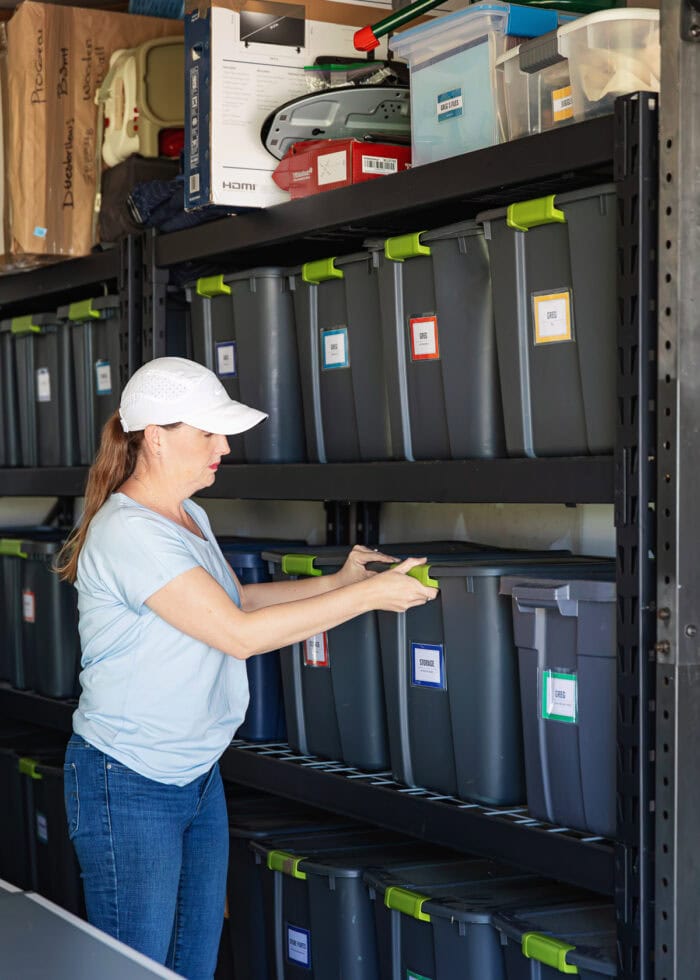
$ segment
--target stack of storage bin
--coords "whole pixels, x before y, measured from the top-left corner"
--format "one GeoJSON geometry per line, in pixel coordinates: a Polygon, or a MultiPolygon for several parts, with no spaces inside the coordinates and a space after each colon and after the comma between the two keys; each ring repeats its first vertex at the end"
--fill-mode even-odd
{"type": "Polygon", "coordinates": [[[4,320],[0,322],[0,467],[18,466],[20,462],[19,431],[19,413],[17,399],[16,371],[11,328],[11,321],[4,320]]]}
{"type": "Polygon", "coordinates": [[[500,577],[507,574],[538,578],[557,574],[567,578],[612,576],[612,564],[550,553],[533,553],[529,556],[507,554],[477,556],[417,567],[409,573],[427,584],[441,588],[435,601],[400,614],[379,611],[378,617],[392,771],[399,781],[478,803],[497,805],[523,803],[525,794],[517,651],[514,640],[510,602],[499,595],[500,577]]]}
{"type": "Polygon", "coordinates": [[[70,326],[73,384],[76,402],[78,445],[78,463],[90,466],[96,454],[104,424],[118,407],[121,388],[120,368],[121,358],[121,325],[119,296],[106,295],[59,307],[57,315],[62,322],[70,326]]]}
{"type": "Polygon", "coordinates": [[[496,59],[518,38],[535,37],[553,30],[568,19],[555,11],[498,2],[476,4],[396,35],[392,38],[391,46],[396,55],[409,61],[411,89],[412,165],[416,166],[485,147],[500,141],[494,80],[496,59]]]}
{"type": "Polygon", "coordinates": [[[477,215],[477,221],[483,224],[490,256],[499,369],[507,451],[510,456],[568,456],[612,453],[615,442],[616,418],[616,195],[614,185],[601,186],[519,203],[477,215]]]}
{"type": "Polygon", "coordinates": [[[193,358],[215,372],[231,397],[268,413],[268,419],[245,434],[230,437],[231,454],[223,462],[299,462],[305,459],[303,416],[293,307],[288,278],[284,270],[276,268],[260,268],[232,275],[219,275],[200,279],[186,291],[190,302],[193,358]]]}
{"type": "Polygon", "coordinates": [[[604,10],[562,26],[555,32],[525,43],[499,57],[496,64],[499,116],[503,138],[512,139],[612,112],[616,97],[635,91],[660,91],[660,73],[659,11],[644,9],[604,10]]]}
{"type": "Polygon", "coordinates": [[[32,689],[46,697],[69,698],[77,696],[79,690],[78,677],[80,655],[78,631],[77,596],[73,587],[59,579],[51,568],[61,546],[60,533],[40,539],[0,539],[0,560],[3,606],[1,615],[11,656],[5,658],[5,669],[9,674],[9,681],[16,689],[32,689]]]}

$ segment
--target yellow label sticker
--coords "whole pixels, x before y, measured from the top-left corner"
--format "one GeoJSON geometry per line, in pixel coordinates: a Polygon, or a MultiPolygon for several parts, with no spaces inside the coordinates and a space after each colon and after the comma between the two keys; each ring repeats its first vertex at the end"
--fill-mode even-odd
{"type": "Polygon", "coordinates": [[[568,289],[553,293],[533,295],[533,308],[535,341],[536,345],[573,340],[571,301],[571,293],[568,289]]]}
{"type": "Polygon", "coordinates": [[[552,101],[553,119],[555,123],[565,121],[574,117],[572,88],[571,85],[552,91],[552,101]]]}

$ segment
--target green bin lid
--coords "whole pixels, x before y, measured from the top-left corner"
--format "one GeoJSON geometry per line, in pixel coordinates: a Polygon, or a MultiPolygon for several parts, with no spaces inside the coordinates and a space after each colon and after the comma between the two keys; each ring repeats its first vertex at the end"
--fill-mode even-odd
{"type": "Polygon", "coordinates": [[[71,321],[75,323],[83,323],[87,321],[111,319],[120,311],[120,298],[116,295],[102,295],[97,297],[92,297],[69,304],[63,305],[58,308],[57,315],[60,319],[71,321]]]}

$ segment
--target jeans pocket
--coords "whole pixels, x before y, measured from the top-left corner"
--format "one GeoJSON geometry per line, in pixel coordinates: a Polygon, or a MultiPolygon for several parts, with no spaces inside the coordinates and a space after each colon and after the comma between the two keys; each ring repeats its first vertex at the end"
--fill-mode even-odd
{"type": "Polygon", "coordinates": [[[72,841],[79,828],[80,816],[80,806],[77,769],[75,763],[66,763],[64,766],[64,800],[68,826],[69,837],[72,841]]]}

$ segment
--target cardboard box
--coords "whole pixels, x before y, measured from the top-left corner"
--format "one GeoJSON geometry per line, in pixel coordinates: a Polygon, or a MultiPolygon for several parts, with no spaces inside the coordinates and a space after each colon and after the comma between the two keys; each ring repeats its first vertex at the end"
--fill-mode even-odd
{"type": "MultiPolygon", "coordinates": [[[[304,4],[263,0],[213,0],[212,5],[188,14],[185,21],[186,65],[185,200],[188,211],[214,205],[240,209],[270,206],[288,199],[271,177],[278,163],[265,149],[260,138],[261,126],[269,114],[281,105],[308,92],[303,70],[319,55],[358,56],[352,41],[356,29],[383,17],[390,9],[386,3],[370,4],[336,2],[332,0],[309,0],[304,4]]],[[[386,44],[377,49],[377,58],[386,55],[386,44]]]]}
{"type": "Polygon", "coordinates": [[[11,252],[16,263],[38,261],[47,257],[77,256],[89,253],[93,244],[93,220],[100,148],[96,146],[97,114],[95,95],[108,70],[110,56],[116,49],[133,47],[149,39],[182,33],[183,25],[178,21],[24,0],[8,24],[7,96],[9,121],[6,151],[7,189],[11,211],[11,252]]]}
{"type": "Polygon", "coordinates": [[[369,143],[353,139],[340,139],[301,142],[295,143],[279,164],[273,174],[273,179],[278,186],[289,193],[292,199],[309,196],[320,192],[374,179],[404,170],[410,166],[411,152],[410,147],[386,144],[369,143]]]}

